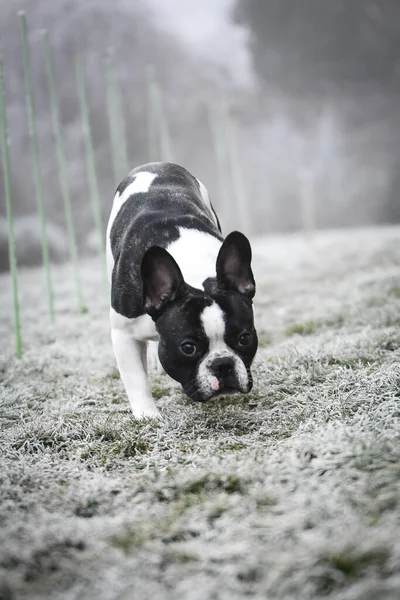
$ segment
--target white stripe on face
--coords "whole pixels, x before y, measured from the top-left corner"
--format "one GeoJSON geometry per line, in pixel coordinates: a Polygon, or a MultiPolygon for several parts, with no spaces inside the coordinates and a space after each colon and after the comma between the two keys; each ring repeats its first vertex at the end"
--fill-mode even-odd
{"type": "Polygon", "coordinates": [[[234,364],[234,369],[239,387],[240,391],[244,392],[248,391],[248,386],[249,382],[246,367],[241,359],[226,343],[224,339],[226,327],[226,322],[224,313],[218,304],[214,302],[211,305],[206,307],[200,315],[200,319],[205,333],[209,341],[209,350],[200,363],[196,379],[198,388],[202,395],[206,398],[212,396],[219,388],[219,384],[216,388],[216,378],[211,369],[214,360],[223,357],[228,357],[232,359],[234,364]]]}
{"type": "Polygon", "coordinates": [[[209,340],[210,348],[210,352],[216,349],[227,349],[224,339],[225,331],[225,323],[224,314],[221,308],[214,302],[205,308],[200,316],[200,320],[206,335],[209,340]]]}
{"type": "Polygon", "coordinates": [[[107,268],[109,280],[111,281],[111,276],[114,265],[114,261],[111,248],[110,237],[111,228],[118,213],[124,203],[133,195],[139,193],[144,193],[148,192],[154,180],[157,176],[157,174],[145,171],[134,174],[134,180],[126,187],[122,193],[117,192],[114,198],[113,205],[107,226],[106,241],[106,248],[107,268]]]}

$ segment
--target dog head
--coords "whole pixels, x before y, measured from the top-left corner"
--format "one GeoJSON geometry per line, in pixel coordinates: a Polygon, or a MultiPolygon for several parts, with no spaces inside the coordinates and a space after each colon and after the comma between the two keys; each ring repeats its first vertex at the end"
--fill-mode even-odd
{"type": "Polygon", "coordinates": [[[178,264],[164,248],[154,246],[145,253],[141,267],[144,309],[154,320],[159,336],[159,356],[162,366],[169,375],[181,384],[185,393],[194,400],[203,401],[215,396],[239,392],[246,393],[250,391],[253,383],[250,368],[257,349],[258,342],[253,316],[252,299],[255,293],[255,284],[251,266],[251,247],[246,237],[238,232],[231,232],[222,244],[216,262],[216,277],[207,279],[204,283],[204,291],[189,286],[184,280],[178,264]]]}

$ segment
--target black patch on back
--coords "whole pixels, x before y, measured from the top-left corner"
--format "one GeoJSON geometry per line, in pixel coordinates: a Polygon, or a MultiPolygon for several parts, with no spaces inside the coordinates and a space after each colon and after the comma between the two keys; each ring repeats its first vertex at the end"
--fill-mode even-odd
{"type": "MultiPolygon", "coordinates": [[[[223,241],[220,226],[216,227],[209,209],[204,203],[197,180],[183,167],[168,162],[159,162],[146,164],[135,169],[120,184],[117,190],[121,194],[134,180],[136,175],[141,172],[148,172],[158,174],[146,193],[136,193],[126,200],[116,216],[110,232],[110,241],[113,257],[115,262],[112,275],[111,304],[115,311],[129,318],[134,318],[144,314],[140,269],[142,258],[147,249],[155,245],[165,248],[179,238],[179,227],[198,230],[209,234],[223,241]]],[[[200,250],[193,248],[194,252],[200,250]]]]}

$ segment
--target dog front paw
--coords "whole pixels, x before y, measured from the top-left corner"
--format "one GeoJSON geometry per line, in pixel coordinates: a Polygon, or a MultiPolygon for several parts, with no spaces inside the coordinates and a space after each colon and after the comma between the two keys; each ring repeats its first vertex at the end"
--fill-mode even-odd
{"type": "Polygon", "coordinates": [[[162,415],[157,408],[152,398],[147,398],[140,401],[136,401],[131,403],[131,407],[133,416],[136,420],[142,420],[150,418],[155,419],[162,419],[162,415]]]}
{"type": "Polygon", "coordinates": [[[154,411],[143,411],[141,412],[133,411],[132,410],[134,419],[139,421],[151,418],[152,419],[162,420],[163,418],[161,414],[158,410],[154,411]]]}

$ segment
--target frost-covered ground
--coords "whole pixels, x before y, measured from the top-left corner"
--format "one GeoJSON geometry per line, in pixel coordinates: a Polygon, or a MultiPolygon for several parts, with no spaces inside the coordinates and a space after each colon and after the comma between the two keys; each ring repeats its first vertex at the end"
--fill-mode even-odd
{"type": "Polygon", "coordinates": [[[58,267],[53,272],[56,294],[57,324],[52,327],[48,322],[41,270],[22,271],[20,281],[24,350],[22,361],[12,358],[10,282],[7,276],[1,277],[1,413],[2,425],[0,481],[1,508],[0,561],[1,573],[0,598],[9,600],[30,599],[122,600],[147,599],[199,600],[256,598],[305,600],[326,597],[342,600],[397,600],[400,596],[400,426],[400,228],[322,233],[309,240],[296,236],[254,241],[254,265],[258,288],[256,303],[260,350],[255,367],[256,385],[250,396],[191,405],[165,375],[153,379],[153,389],[165,418],[162,423],[134,422],[114,365],[109,338],[106,295],[96,261],[83,263],[87,314],[77,315],[70,266],[58,267]]]}

